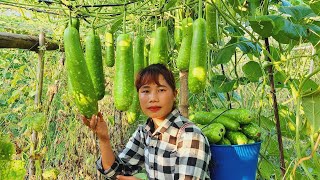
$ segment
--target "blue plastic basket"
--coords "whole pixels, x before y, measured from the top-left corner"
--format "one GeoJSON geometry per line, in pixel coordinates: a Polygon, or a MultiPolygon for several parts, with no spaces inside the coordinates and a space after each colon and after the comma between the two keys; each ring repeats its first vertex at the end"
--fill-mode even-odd
{"type": "Polygon", "coordinates": [[[255,180],[258,160],[261,145],[261,141],[253,144],[239,145],[210,145],[211,152],[212,154],[213,166],[210,170],[211,179],[214,180],[255,180]]]}

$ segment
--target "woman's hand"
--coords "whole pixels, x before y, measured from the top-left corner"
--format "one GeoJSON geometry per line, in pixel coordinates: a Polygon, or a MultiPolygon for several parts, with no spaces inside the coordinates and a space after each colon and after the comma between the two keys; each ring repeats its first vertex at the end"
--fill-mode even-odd
{"type": "Polygon", "coordinates": [[[102,116],[101,112],[100,112],[96,115],[94,115],[90,118],[92,119],[88,119],[84,116],[82,116],[83,123],[87,126],[93,131],[95,132],[100,141],[101,140],[109,140],[108,129],[108,127],[102,116]]]}
{"type": "Polygon", "coordinates": [[[134,177],[136,176],[128,176],[118,175],[115,177],[119,180],[139,180],[141,179],[134,177]]]}

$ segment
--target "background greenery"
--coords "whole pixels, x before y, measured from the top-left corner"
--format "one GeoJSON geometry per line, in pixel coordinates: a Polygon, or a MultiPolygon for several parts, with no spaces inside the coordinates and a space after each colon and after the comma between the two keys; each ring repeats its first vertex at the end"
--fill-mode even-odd
{"type": "MultiPolygon", "coordinates": [[[[231,106],[235,108],[241,107],[251,110],[256,116],[255,122],[263,128],[263,142],[259,160],[258,179],[318,179],[320,175],[319,149],[316,142],[319,137],[320,118],[319,73],[319,42],[320,36],[319,1],[301,1],[297,0],[287,1],[264,0],[256,10],[252,12],[246,0],[212,1],[218,6],[219,42],[208,45],[208,75],[206,89],[199,94],[189,94],[189,113],[231,106]],[[272,65],[280,118],[286,168],[285,176],[281,176],[279,157],[279,152],[272,96],[267,68],[272,65]],[[265,37],[270,41],[270,53],[266,52],[265,37]],[[298,165],[299,160],[310,155],[311,158],[298,165]],[[267,61],[268,55],[272,62],[267,61]],[[274,20],[274,15],[279,21],[274,20]]],[[[95,161],[99,153],[94,136],[83,124],[67,90],[67,79],[61,51],[45,51],[44,84],[41,113],[37,109],[34,102],[36,87],[36,71],[38,55],[34,52],[18,49],[0,49],[0,70],[1,76],[0,87],[0,143],[0,156],[10,151],[10,156],[1,156],[0,163],[0,179],[23,179],[26,173],[30,156],[38,160],[36,179],[44,178],[51,179],[88,179],[99,178],[95,168],[95,161]],[[39,141],[34,154],[29,153],[32,129],[38,130],[39,141]]],[[[46,37],[63,46],[63,32],[69,20],[69,15],[80,18],[80,33],[82,42],[91,25],[97,29],[104,45],[104,33],[111,30],[116,37],[124,31],[123,22],[124,6],[83,7],[79,5],[106,5],[130,2],[126,1],[81,0],[77,1],[55,1],[51,4],[31,0],[19,1],[0,1],[0,32],[6,32],[38,36],[41,31],[45,32],[46,37]]],[[[198,16],[198,1],[179,0],[171,6],[165,1],[141,0],[127,5],[125,31],[133,35],[142,34],[146,37],[146,45],[150,44],[151,34],[161,23],[169,28],[169,48],[170,68],[174,71],[179,88],[179,73],[175,63],[179,47],[174,40],[175,20],[188,15],[195,20],[198,16]]],[[[99,103],[100,110],[109,124],[114,150],[120,150],[137,125],[146,121],[142,114],[134,125],[128,125],[124,114],[114,109],[112,91],[114,68],[104,67],[106,82],[106,95],[99,103]]]]}

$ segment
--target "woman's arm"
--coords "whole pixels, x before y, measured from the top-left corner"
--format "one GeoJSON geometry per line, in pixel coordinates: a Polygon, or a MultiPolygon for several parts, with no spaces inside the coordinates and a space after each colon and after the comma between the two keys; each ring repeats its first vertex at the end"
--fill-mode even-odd
{"type": "MultiPolygon", "coordinates": [[[[106,122],[104,121],[101,113],[98,113],[98,115],[92,117],[89,121],[86,117],[82,117],[83,123],[87,126],[93,131],[95,132],[99,140],[101,156],[97,162],[97,167],[100,172],[108,177],[112,177],[123,174],[131,174],[135,173],[141,169],[144,163],[144,146],[141,132],[141,128],[138,128],[129,140],[125,148],[116,158],[112,149],[108,132],[108,128],[106,122]]],[[[128,176],[117,176],[121,179],[130,177],[128,176]]]]}
{"type": "Polygon", "coordinates": [[[102,165],[104,170],[107,169],[108,169],[112,166],[115,161],[115,157],[111,146],[110,139],[108,133],[108,127],[102,116],[102,115],[99,111],[98,115],[93,115],[90,120],[89,120],[83,116],[82,119],[85,125],[89,127],[97,136],[99,141],[100,147],[101,156],[102,160],[102,165]]]}

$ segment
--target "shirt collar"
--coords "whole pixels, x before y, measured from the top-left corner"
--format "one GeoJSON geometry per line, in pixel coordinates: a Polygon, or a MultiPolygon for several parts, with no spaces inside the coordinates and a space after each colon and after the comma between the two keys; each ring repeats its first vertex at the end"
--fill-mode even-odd
{"type": "Polygon", "coordinates": [[[174,109],[163,121],[162,125],[160,126],[155,130],[154,129],[154,123],[151,118],[148,118],[147,122],[146,123],[145,130],[151,134],[151,132],[154,131],[152,134],[152,135],[156,135],[164,133],[171,125],[174,121],[180,114],[181,113],[177,110],[179,109],[174,109]]]}

